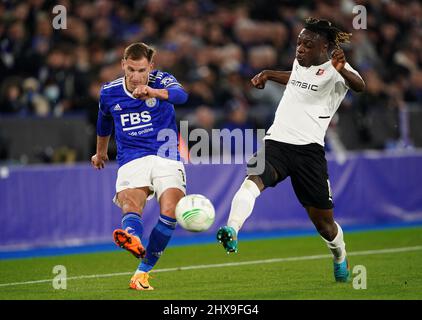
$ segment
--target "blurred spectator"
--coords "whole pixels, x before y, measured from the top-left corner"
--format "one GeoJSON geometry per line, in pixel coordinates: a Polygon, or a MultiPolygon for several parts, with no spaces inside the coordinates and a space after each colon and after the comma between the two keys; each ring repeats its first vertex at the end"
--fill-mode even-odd
{"type": "Polygon", "coordinates": [[[219,154],[220,149],[217,145],[213,143],[213,138],[215,142],[216,140],[217,133],[215,129],[217,125],[216,118],[216,113],[208,105],[200,105],[194,112],[187,117],[189,125],[189,135],[188,146],[191,151],[191,159],[197,157],[201,157],[201,159],[211,159],[213,154],[219,154]]]}
{"type": "Polygon", "coordinates": [[[225,114],[227,114],[227,118],[222,127],[227,129],[232,130],[237,128],[242,130],[251,129],[255,127],[248,118],[248,106],[245,101],[238,99],[230,99],[225,105],[225,114]]]}
{"type": "Polygon", "coordinates": [[[27,78],[23,83],[23,101],[29,112],[41,117],[49,115],[50,111],[50,107],[48,102],[46,98],[40,93],[40,85],[38,81],[34,78],[27,78]]]}
{"type": "Polygon", "coordinates": [[[0,95],[0,113],[20,113],[25,111],[25,106],[22,100],[22,94],[21,79],[18,77],[11,77],[4,81],[1,88],[0,95]]]}
{"type": "Polygon", "coordinates": [[[192,122],[193,128],[200,128],[205,130],[210,133],[212,129],[214,129],[216,125],[216,119],[215,112],[209,107],[205,105],[202,105],[197,108],[195,112],[193,121],[192,122]]]}
{"type": "Polygon", "coordinates": [[[398,109],[401,104],[401,97],[395,96],[395,90],[388,86],[378,75],[375,71],[372,70],[365,73],[366,85],[366,90],[355,100],[354,105],[356,120],[356,126],[360,141],[366,148],[383,149],[387,140],[393,140],[398,139],[398,109]]]}
{"type": "Polygon", "coordinates": [[[230,150],[232,154],[244,154],[246,150],[247,150],[253,153],[257,150],[256,131],[251,129],[256,129],[256,127],[248,116],[248,106],[245,100],[237,99],[236,98],[228,101],[225,106],[227,117],[226,121],[222,124],[222,130],[227,129],[232,133],[234,138],[231,139],[230,150]]]}

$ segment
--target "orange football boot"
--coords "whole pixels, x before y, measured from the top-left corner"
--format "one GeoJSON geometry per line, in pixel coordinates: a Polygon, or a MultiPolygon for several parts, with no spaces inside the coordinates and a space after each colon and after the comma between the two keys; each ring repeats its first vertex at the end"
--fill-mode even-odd
{"type": "Polygon", "coordinates": [[[125,249],[134,255],[136,258],[141,259],[145,257],[146,251],[141,242],[139,238],[135,236],[130,234],[126,231],[122,229],[116,229],[113,233],[113,237],[116,244],[117,245],[122,248],[125,249]]]}
{"type": "Polygon", "coordinates": [[[129,286],[131,289],[138,290],[153,290],[155,289],[151,286],[150,285],[148,281],[149,277],[150,277],[148,273],[144,272],[136,274],[131,278],[129,286]]]}

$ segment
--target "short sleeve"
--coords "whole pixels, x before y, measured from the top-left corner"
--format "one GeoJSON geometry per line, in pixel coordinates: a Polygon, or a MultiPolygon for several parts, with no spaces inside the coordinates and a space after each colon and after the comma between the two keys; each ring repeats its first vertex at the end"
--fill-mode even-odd
{"type": "Polygon", "coordinates": [[[109,116],[111,115],[109,109],[106,104],[104,100],[105,100],[104,88],[102,87],[100,92],[99,103],[99,112],[104,116],[109,116]]]}

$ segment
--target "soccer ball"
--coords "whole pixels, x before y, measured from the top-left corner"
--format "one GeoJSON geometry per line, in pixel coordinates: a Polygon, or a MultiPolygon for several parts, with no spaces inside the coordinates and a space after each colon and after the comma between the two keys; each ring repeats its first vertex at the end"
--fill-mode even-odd
{"type": "Polygon", "coordinates": [[[215,218],[215,211],[214,207],[209,199],[202,195],[198,194],[192,194],[184,197],[179,201],[176,207],[175,213],[177,222],[185,229],[189,231],[195,232],[199,232],[204,231],[209,229],[213,223],[215,218]]]}

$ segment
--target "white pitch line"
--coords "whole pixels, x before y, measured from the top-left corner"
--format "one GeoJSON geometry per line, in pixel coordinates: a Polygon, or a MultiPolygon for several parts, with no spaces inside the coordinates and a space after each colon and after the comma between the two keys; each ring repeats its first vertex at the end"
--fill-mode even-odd
{"type": "MultiPolygon", "coordinates": [[[[155,273],[162,272],[166,272],[181,271],[201,269],[225,267],[259,264],[271,263],[288,262],[295,261],[314,260],[318,259],[331,258],[332,254],[325,254],[321,255],[316,255],[293,257],[280,258],[260,260],[226,263],[203,265],[195,265],[182,267],[166,268],[150,271],[155,273]]],[[[396,253],[416,251],[422,250],[422,246],[414,246],[410,247],[392,248],[387,249],[347,252],[348,256],[356,256],[371,255],[391,253],[396,253]]],[[[122,272],[120,273],[101,274],[93,275],[87,275],[68,277],[67,280],[76,280],[85,279],[102,278],[131,275],[134,272],[122,272]]],[[[0,284],[0,287],[35,284],[42,283],[52,282],[54,279],[45,279],[39,280],[22,282],[6,283],[0,284]]]]}

